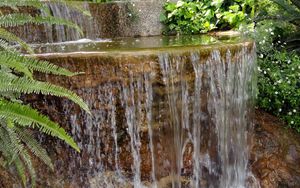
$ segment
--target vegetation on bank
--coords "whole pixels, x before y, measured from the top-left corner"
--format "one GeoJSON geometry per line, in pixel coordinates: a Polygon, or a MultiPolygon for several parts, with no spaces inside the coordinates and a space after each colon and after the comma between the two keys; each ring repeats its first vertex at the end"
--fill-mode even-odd
{"type": "Polygon", "coordinates": [[[161,14],[160,19],[167,27],[166,34],[170,33],[175,32],[179,34],[192,34],[205,33],[209,31],[216,30],[226,30],[234,28],[240,28],[243,26],[247,26],[251,25],[251,21],[254,16],[255,11],[254,0],[247,0],[243,1],[237,0],[232,0],[228,1],[224,0],[180,0],[176,2],[178,3],[170,2],[165,3],[164,8],[164,12],[161,14]]]}
{"type": "MultiPolygon", "coordinates": [[[[31,48],[22,40],[6,29],[7,27],[18,26],[22,26],[26,24],[56,24],[69,26],[80,30],[77,25],[68,21],[53,17],[45,4],[38,0],[33,0],[29,1],[0,1],[0,7],[11,7],[11,14],[0,14],[0,165],[17,173],[25,188],[29,182],[27,177],[30,177],[30,184],[34,188],[36,175],[32,160],[32,156],[37,157],[53,170],[52,163],[45,150],[32,134],[37,131],[57,138],[64,141],[79,152],[79,148],[72,138],[56,123],[50,120],[48,117],[41,114],[30,106],[25,104],[20,99],[20,95],[34,93],[39,94],[52,95],[61,97],[65,97],[75,102],[88,112],[89,110],[87,106],[80,97],[68,90],[58,86],[36,80],[33,75],[33,71],[64,76],[72,76],[77,74],[47,62],[39,60],[33,57],[21,55],[17,50],[17,44],[29,53],[33,53],[31,48]],[[19,12],[18,9],[26,6],[29,6],[44,10],[49,15],[39,16],[34,16],[19,12]]],[[[77,6],[72,6],[76,9],[79,10],[77,6]]]]}
{"type": "Polygon", "coordinates": [[[258,86],[259,92],[257,102],[257,106],[285,120],[288,125],[300,132],[300,50],[300,4],[299,0],[278,0],[266,1],[261,2],[260,11],[257,17],[256,36],[258,43],[258,69],[259,73],[258,86]]]}
{"type": "Polygon", "coordinates": [[[190,34],[205,33],[216,30],[228,30],[232,29],[239,30],[252,37],[257,41],[258,61],[258,87],[257,106],[262,109],[271,113],[285,120],[288,125],[300,132],[300,29],[300,0],[264,0],[260,1],[248,0],[243,1],[239,0],[180,0],[176,3],[172,2],[165,3],[164,7],[164,11],[161,16],[161,20],[167,27],[166,34],[190,34]]]}

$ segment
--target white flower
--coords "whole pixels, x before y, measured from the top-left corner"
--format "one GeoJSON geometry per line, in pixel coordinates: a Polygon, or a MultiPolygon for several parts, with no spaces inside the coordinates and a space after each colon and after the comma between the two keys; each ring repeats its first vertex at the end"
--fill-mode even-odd
{"type": "Polygon", "coordinates": [[[260,67],[258,65],[258,71],[261,72],[262,71],[260,67]]]}
{"type": "Polygon", "coordinates": [[[294,121],[291,121],[291,124],[294,124],[294,121]]]}
{"type": "Polygon", "coordinates": [[[291,60],[288,60],[287,63],[290,64],[291,62],[291,60]]]}
{"type": "Polygon", "coordinates": [[[296,113],[296,109],[293,109],[293,112],[296,113]]]}
{"type": "Polygon", "coordinates": [[[281,112],[282,110],[280,107],[278,111],[281,112]]]}
{"type": "Polygon", "coordinates": [[[292,115],[292,112],[288,112],[288,115],[292,115]]]}
{"type": "Polygon", "coordinates": [[[262,54],[260,54],[259,57],[262,58],[265,56],[262,54]]]}
{"type": "Polygon", "coordinates": [[[275,92],[276,96],[278,93],[276,90],[275,92]]]}
{"type": "Polygon", "coordinates": [[[274,32],[271,32],[271,35],[274,35],[274,32]]]}
{"type": "Polygon", "coordinates": [[[281,79],[276,82],[281,83],[282,83],[282,80],[281,79]]]}
{"type": "Polygon", "coordinates": [[[267,74],[267,72],[265,71],[262,73],[267,74]]]}

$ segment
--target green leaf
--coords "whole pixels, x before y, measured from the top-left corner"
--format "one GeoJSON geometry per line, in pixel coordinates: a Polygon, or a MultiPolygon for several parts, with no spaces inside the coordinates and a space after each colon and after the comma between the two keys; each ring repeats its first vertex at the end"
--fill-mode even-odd
{"type": "Polygon", "coordinates": [[[14,78],[7,77],[6,75],[0,74],[0,92],[14,92],[27,94],[34,93],[48,95],[52,95],[60,97],[65,97],[71,100],[77,104],[87,112],[90,113],[88,106],[84,102],[81,98],[71,91],[59,86],[56,86],[52,84],[45,82],[38,81],[25,78],[24,77],[14,78]]]}
{"type": "Polygon", "coordinates": [[[28,127],[33,127],[37,126],[41,132],[43,132],[52,136],[57,137],[65,142],[79,152],[80,151],[78,147],[72,138],[67,134],[63,128],[59,127],[60,126],[56,123],[52,121],[46,116],[43,115],[39,113],[35,110],[28,106],[16,103],[13,103],[3,99],[1,99],[0,104],[0,118],[2,119],[6,119],[8,118],[22,126],[28,127]]]}

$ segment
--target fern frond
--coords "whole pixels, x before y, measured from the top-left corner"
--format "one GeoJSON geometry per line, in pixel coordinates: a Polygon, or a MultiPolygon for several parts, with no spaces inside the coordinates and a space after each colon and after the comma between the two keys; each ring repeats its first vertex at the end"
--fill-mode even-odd
{"type": "Polygon", "coordinates": [[[5,147],[4,148],[0,148],[6,153],[6,156],[8,164],[12,164],[15,159],[24,149],[24,145],[22,145],[19,138],[6,126],[2,124],[1,127],[2,125],[1,135],[2,141],[5,147]]]}
{"type": "Polygon", "coordinates": [[[15,78],[11,78],[1,75],[0,76],[0,92],[14,92],[27,94],[34,93],[48,95],[52,95],[60,97],[65,97],[71,100],[77,104],[87,112],[90,113],[89,109],[86,103],[77,95],[71,91],[59,86],[54,85],[50,83],[44,82],[28,79],[24,77],[15,78]]]}
{"type": "Polygon", "coordinates": [[[33,77],[32,73],[24,63],[18,61],[14,56],[10,56],[9,53],[4,52],[0,52],[0,65],[5,66],[12,69],[17,71],[21,73],[24,73],[27,77],[31,78],[33,77]]]}
{"type": "Polygon", "coordinates": [[[16,126],[15,129],[14,129],[19,136],[20,138],[30,150],[30,151],[47,165],[47,166],[51,168],[51,170],[54,170],[54,168],[50,158],[47,153],[45,149],[40,145],[30,132],[26,129],[16,126]]]}
{"type": "Polygon", "coordinates": [[[36,181],[36,173],[32,163],[31,158],[27,151],[28,150],[23,150],[21,154],[20,153],[20,157],[23,162],[27,168],[28,171],[30,176],[31,182],[31,187],[35,187],[36,181]]]}
{"type": "Polygon", "coordinates": [[[15,42],[17,43],[23,48],[27,51],[32,54],[33,52],[33,51],[28,44],[18,37],[12,33],[3,28],[0,27],[0,39],[7,40],[5,41],[11,42],[15,42]]]}
{"type": "Polygon", "coordinates": [[[24,187],[26,186],[26,183],[27,179],[26,181],[25,167],[23,163],[18,156],[14,161],[14,164],[16,168],[18,175],[20,178],[22,182],[24,187]]]}
{"type": "Polygon", "coordinates": [[[59,25],[63,25],[76,29],[82,36],[83,34],[83,32],[80,27],[76,24],[70,21],[63,19],[51,16],[32,16],[27,14],[19,13],[12,13],[14,14],[9,14],[0,16],[0,26],[5,27],[12,27],[19,26],[27,24],[49,24],[53,25],[54,24],[59,25]]]}
{"type": "Polygon", "coordinates": [[[0,7],[9,7],[13,9],[14,10],[18,11],[19,9],[19,7],[32,7],[43,11],[49,15],[50,15],[50,11],[46,5],[45,4],[45,3],[40,0],[21,0],[23,1],[17,0],[2,0],[0,3],[0,7]]]}
{"type": "Polygon", "coordinates": [[[65,142],[79,152],[79,148],[78,147],[72,138],[67,134],[63,128],[59,127],[60,126],[56,123],[50,120],[48,117],[41,114],[35,110],[28,106],[16,103],[12,103],[3,99],[0,102],[0,118],[2,119],[6,119],[8,118],[19,124],[21,126],[29,127],[33,127],[33,129],[36,125],[42,133],[43,132],[52,136],[57,137],[65,142]]]}
{"type": "Polygon", "coordinates": [[[19,157],[20,155],[24,150],[23,144],[20,141],[16,134],[5,125],[1,123],[0,130],[0,150],[6,161],[7,161],[8,165],[14,164],[16,168],[18,174],[24,186],[26,185],[26,179],[25,168],[22,161],[21,161],[19,157]]]}
{"type": "Polygon", "coordinates": [[[25,148],[16,132],[14,130],[14,122],[9,119],[6,119],[7,123],[7,127],[6,125],[5,128],[8,134],[10,142],[15,151],[12,154],[12,161],[14,161],[17,156],[23,152],[25,148]]]}
{"type": "Polygon", "coordinates": [[[0,38],[0,52],[2,50],[9,51],[14,50],[8,42],[0,38]]]}
{"type": "MultiPolygon", "coordinates": [[[[6,65],[11,68],[20,67],[24,67],[28,70],[36,71],[45,73],[49,73],[57,75],[69,76],[73,76],[81,73],[74,73],[68,70],[50,63],[46,61],[39,60],[35,58],[27,56],[21,55],[19,53],[11,51],[11,52],[5,51],[4,52],[0,52],[0,57],[2,60],[6,60],[8,62],[4,62],[0,60],[0,64],[6,65]]],[[[23,72],[22,70],[18,70],[18,71],[23,72]]]]}

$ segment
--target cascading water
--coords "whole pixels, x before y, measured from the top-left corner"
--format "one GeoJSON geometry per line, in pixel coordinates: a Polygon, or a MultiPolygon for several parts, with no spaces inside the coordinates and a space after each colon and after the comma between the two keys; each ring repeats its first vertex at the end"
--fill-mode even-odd
{"type": "MultiPolygon", "coordinates": [[[[84,66],[87,72],[85,77],[80,77],[72,83],[78,84],[74,90],[88,103],[91,109],[92,116],[79,111],[74,104],[65,100],[61,104],[64,110],[62,124],[70,125],[70,132],[82,151],[78,153],[70,150],[65,154],[58,149],[55,164],[58,177],[63,177],[60,181],[72,187],[132,187],[139,188],[143,187],[156,188],[245,188],[260,187],[252,183],[254,179],[248,165],[249,138],[248,134],[251,129],[251,120],[252,99],[255,93],[255,46],[250,42],[243,42],[235,44],[224,44],[208,46],[193,46],[178,47],[177,38],[168,40],[166,48],[141,48],[140,43],[150,45],[135,39],[136,44],[128,43],[141,49],[127,52],[128,48],[109,51],[102,53],[91,51],[76,53],[78,49],[68,52],[51,55],[50,50],[46,55],[41,57],[56,62],[70,63],[79,71],[84,66]]],[[[153,41],[156,46],[155,41],[166,42],[166,38],[153,41]]]]}
{"type": "MultiPolygon", "coordinates": [[[[53,16],[60,19],[68,20],[82,28],[84,35],[83,33],[83,37],[78,30],[62,25],[50,25],[46,24],[44,28],[45,30],[46,38],[50,43],[54,42],[75,41],[84,38],[92,39],[96,39],[97,38],[98,30],[100,28],[96,28],[93,18],[79,12],[77,11],[80,11],[73,8],[73,9],[68,6],[68,5],[61,3],[47,3],[48,6],[52,16],[53,16]]],[[[89,11],[89,3],[80,3],[80,9],[84,10],[85,11],[89,11]]],[[[47,16],[46,12],[42,12],[42,14],[47,16]]]]}

